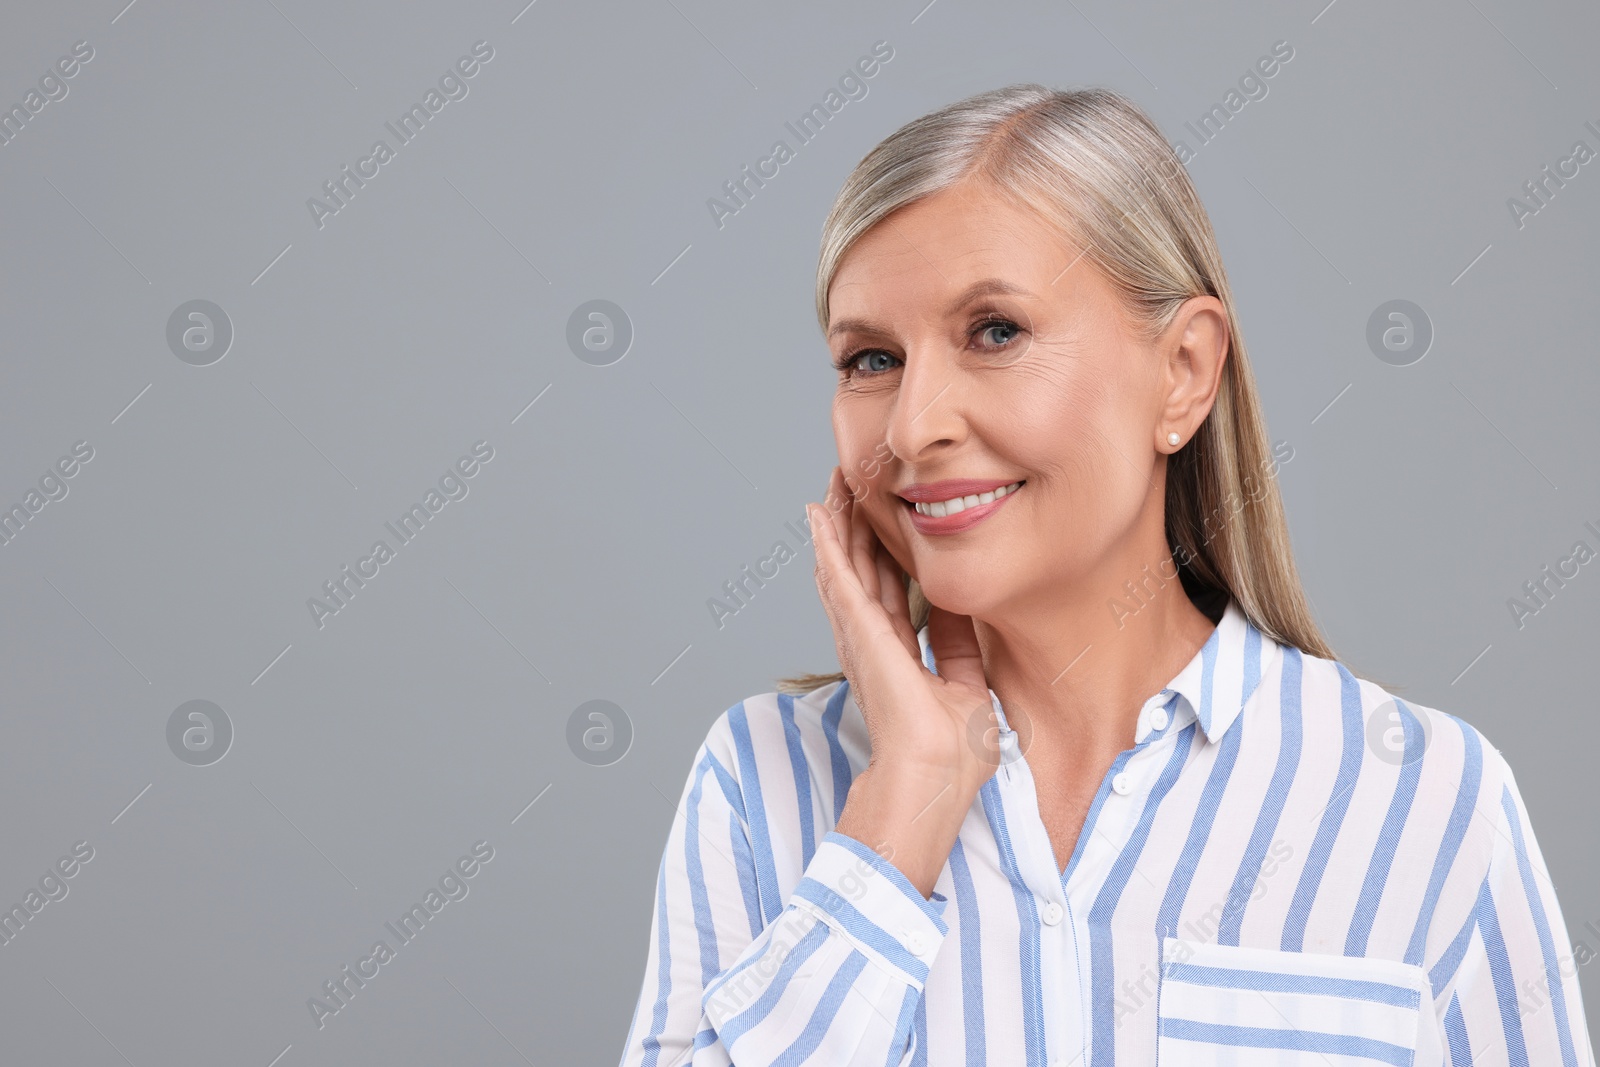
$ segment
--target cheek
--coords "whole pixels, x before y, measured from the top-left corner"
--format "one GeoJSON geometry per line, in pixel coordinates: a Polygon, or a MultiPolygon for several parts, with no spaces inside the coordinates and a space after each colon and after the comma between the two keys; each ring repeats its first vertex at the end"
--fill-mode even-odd
{"type": "Polygon", "coordinates": [[[1127,391],[1105,377],[1083,375],[1068,381],[1044,382],[1018,396],[1005,423],[1005,434],[1012,444],[1011,454],[1023,468],[1038,472],[1045,492],[1038,504],[1061,514],[1057,518],[1078,528],[1103,521],[1141,498],[1150,473],[1141,416],[1129,408],[1127,391]]]}
{"type": "Polygon", "coordinates": [[[863,486],[871,488],[883,479],[888,452],[883,441],[885,424],[881,406],[866,402],[861,398],[836,400],[833,411],[833,426],[839,458],[839,465],[848,485],[859,491],[863,486]]]}
{"type": "Polygon", "coordinates": [[[842,462],[847,459],[849,454],[855,447],[856,440],[863,435],[863,426],[866,421],[867,412],[863,411],[860,405],[852,402],[842,394],[835,397],[832,408],[832,425],[842,462]]]}
{"type": "Polygon", "coordinates": [[[1023,467],[1046,475],[1057,472],[1076,476],[1097,465],[1097,454],[1106,449],[1105,430],[1113,422],[1106,394],[1086,375],[1057,373],[1030,375],[1026,381],[1018,381],[994,407],[991,420],[1000,441],[1007,442],[1006,451],[1023,467]]]}
{"type": "Polygon", "coordinates": [[[894,495],[890,465],[894,459],[885,441],[886,407],[864,396],[840,397],[834,401],[832,419],[841,470],[849,487],[862,505],[869,523],[897,561],[909,570],[910,558],[898,525],[903,520],[901,499],[894,495]]]}

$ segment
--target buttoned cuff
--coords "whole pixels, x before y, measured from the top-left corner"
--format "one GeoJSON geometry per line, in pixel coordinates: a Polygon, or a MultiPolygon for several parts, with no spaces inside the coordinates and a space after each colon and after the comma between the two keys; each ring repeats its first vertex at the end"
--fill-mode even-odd
{"type": "Polygon", "coordinates": [[[949,929],[942,915],[949,901],[936,892],[931,900],[925,899],[898,868],[858,840],[831,830],[824,836],[794,895],[808,904],[821,919],[853,941],[865,954],[899,971],[919,986],[926,981],[931,963],[949,929]]]}

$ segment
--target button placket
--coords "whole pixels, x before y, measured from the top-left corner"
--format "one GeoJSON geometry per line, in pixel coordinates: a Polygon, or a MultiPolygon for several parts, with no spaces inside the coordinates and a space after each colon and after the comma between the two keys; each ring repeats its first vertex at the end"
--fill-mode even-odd
{"type": "MultiPolygon", "coordinates": [[[[1032,896],[1039,922],[1036,932],[1040,949],[1039,989],[1047,1003],[1081,999],[1081,967],[1074,955],[1072,929],[1067,906],[1056,897],[1065,892],[1049,838],[1038,808],[1038,795],[1032,772],[1014,730],[1002,729],[999,736],[1003,762],[995,779],[1001,803],[999,814],[1004,820],[1021,884],[1032,896]]],[[[1059,1013],[1047,1013],[1044,1023],[1046,1049],[1068,1047],[1082,1039],[1074,1021],[1059,1013]]]]}

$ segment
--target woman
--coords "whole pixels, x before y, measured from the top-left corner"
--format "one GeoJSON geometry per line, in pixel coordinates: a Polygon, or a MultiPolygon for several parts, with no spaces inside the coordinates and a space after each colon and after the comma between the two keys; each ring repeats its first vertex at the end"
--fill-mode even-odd
{"type": "Polygon", "coordinates": [[[1553,888],[1508,764],[1477,730],[1451,715],[1397,699],[1333,660],[1296,577],[1274,475],[1293,447],[1270,447],[1211,226],[1184,169],[1149,118],[1117,93],[1016,86],[967,99],[902,127],[861,160],[825,222],[816,303],[840,379],[832,419],[840,457],[824,507],[809,506],[819,587],[844,673],[795,679],[726,710],[699,749],[660,867],[646,974],[622,1064],[1084,1064],[1592,1064],[1574,958],[1553,888]]]}

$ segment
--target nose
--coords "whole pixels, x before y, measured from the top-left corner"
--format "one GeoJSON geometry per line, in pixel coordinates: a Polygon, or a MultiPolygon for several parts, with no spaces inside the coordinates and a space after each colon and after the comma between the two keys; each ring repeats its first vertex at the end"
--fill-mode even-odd
{"type": "Polygon", "coordinates": [[[963,398],[955,364],[933,345],[906,352],[900,382],[885,433],[886,441],[895,456],[904,461],[914,462],[943,447],[948,447],[964,439],[967,429],[961,407],[963,398]]]}

